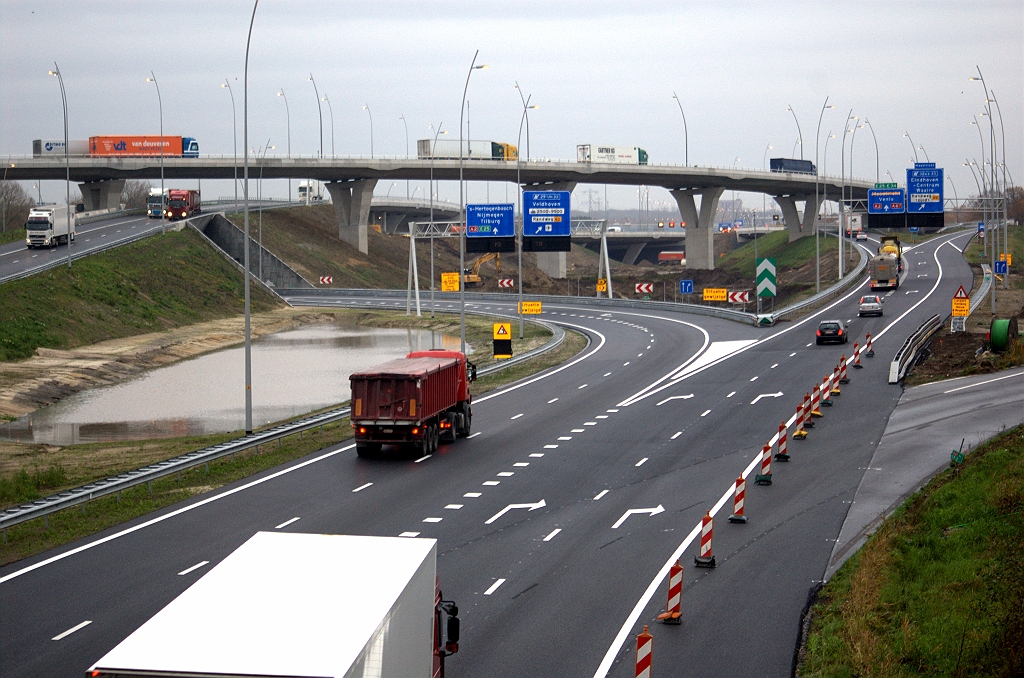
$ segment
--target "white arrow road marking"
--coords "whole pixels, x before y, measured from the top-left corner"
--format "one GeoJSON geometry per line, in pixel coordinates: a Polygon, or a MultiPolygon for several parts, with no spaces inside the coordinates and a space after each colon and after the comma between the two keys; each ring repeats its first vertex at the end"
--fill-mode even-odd
{"type": "Polygon", "coordinates": [[[775,393],[761,394],[756,397],[750,404],[752,405],[756,404],[759,400],[763,398],[768,397],[775,398],[780,397],[784,394],[781,392],[777,392],[775,393]]]}
{"type": "Polygon", "coordinates": [[[658,402],[656,406],[659,406],[672,400],[679,399],[684,399],[682,400],[693,398],[695,394],[691,394],[680,396],[672,396],[663,400],[658,402]]]}
{"type": "Polygon", "coordinates": [[[665,511],[664,507],[659,504],[656,508],[638,509],[630,509],[625,512],[612,527],[612,529],[616,529],[628,519],[632,514],[641,514],[645,513],[653,516],[665,511]]]}
{"type": "Polygon", "coordinates": [[[530,511],[545,507],[547,502],[543,499],[538,502],[534,503],[514,504],[510,504],[490,518],[484,524],[491,524],[507,512],[514,509],[527,509],[530,511]]]}

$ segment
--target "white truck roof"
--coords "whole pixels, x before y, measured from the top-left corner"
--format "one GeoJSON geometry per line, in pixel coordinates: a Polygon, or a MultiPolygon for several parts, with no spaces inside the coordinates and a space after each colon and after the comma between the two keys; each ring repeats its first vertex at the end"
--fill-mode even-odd
{"type": "Polygon", "coordinates": [[[91,667],[89,672],[155,676],[289,676],[293,677],[430,676],[432,670],[433,616],[435,596],[436,540],[427,539],[258,532],[91,667]]]}

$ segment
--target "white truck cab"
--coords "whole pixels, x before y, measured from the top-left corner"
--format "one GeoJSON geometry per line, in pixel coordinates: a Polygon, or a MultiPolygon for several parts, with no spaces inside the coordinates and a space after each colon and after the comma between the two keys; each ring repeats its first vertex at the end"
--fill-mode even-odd
{"type": "Polygon", "coordinates": [[[26,245],[29,249],[41,247],[54,247],[60,244],[67,244],[74,241],[76,219],[73,212],[66,208],[44,207],[34,207],[30,211],[26,225],[26,245]]]}

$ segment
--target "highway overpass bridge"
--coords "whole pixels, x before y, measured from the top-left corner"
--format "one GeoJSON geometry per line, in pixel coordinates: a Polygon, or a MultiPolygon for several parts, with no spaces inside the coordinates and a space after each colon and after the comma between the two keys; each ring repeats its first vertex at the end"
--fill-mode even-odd
{"type": "MultiPolygon", "coordinates": [[[[714,269],[713,236],[718,200],[726,190],[762,193],[772,197],[783,211],[791,241],[813,234],[818,208],[826,196],[840,196],[841,179],[804,174],[674,165],[623,165],[553,161],[523,161],[463,160],[463,175],[466,181],[494,181],[520,183],[528,189],[573,190],[577,184],[643,185],[666,188],[675,199],[688,233],[687,260],[688,268],[714,269]]],[[[339,238],[367,253],[367,231],[374,188],[380,180],[429,180],[432,172],[434,180],[458,180],[460,161],[398,158],[291,158],[267,158],[250,166],[250,177],[312,179],[325,182],[333,200],[339,238]]],[[[160,175],[160,157],[105,158],[75,157],[69,160],[71,179],[79,184],[88,210],[106,208],[118,202],[125,179],[157,179],[160,175]]],[[[239,170],[231,156],[196,158],[163,158],[164,177],[171,179],[232,179],[239,170]]],[[[66,178],[63,158],[10,158],[4,168],[10,180],[58,180],[66,178]]],[[[863,199],[872,182],[855,180],[846,184],[847,197],[863,199]]],[[[564,253],[539,253],[538,264],[544,269],[562,270],[553,259],[564,259],[564,253]]]]}

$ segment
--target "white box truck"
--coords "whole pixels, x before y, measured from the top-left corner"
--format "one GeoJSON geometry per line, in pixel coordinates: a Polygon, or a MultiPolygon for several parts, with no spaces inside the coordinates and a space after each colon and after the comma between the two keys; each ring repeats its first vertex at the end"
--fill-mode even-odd
{"type": "Polygon", "coordinates": [[[648,155],[645,150],[637,147],[627,147],[590,144],[579,144],[577,148],[577,163],[600,163],[642,165],[648,164],[648,155]]]}
{"type": "Polygon", "coordinates": [[[298,186],[298,201],[308,205],[312,202],[322,202],[324,194],[323,183],[319,181],[311,180],[302,180],[298,186]]]}
{"type": "MultiPolygon", "coordinates": [[[[58,156],[63,157],[65,154],[65,144],[64,139],[42,139],[40,140],[33,140],[33,157],[43,157],[58,156]]],[[[89,156],[89,143],[88,139],[78,140],[73,139],[68,141],[68,155],[73,157],[78,156],[89,156]]]]}
{"type": "Polygon", "coordinates": [[[210,678],[270,676],[311,677],[443,678],[443,657],[457,651],[459,618],[453,602],[441,601],[436,578],[436,543],[435,539],[258,532],[93,665],[85,675],[210,678]]]}
{"type": "Polygon", "coordinates": [[[26,227],[26,245],[28,249],[46,247],[52,248],[58,245],[73,242],[75,237],[76,219],[73,207],[70,211],[65,207],[34,207],[30,209],[26,227]]]}

